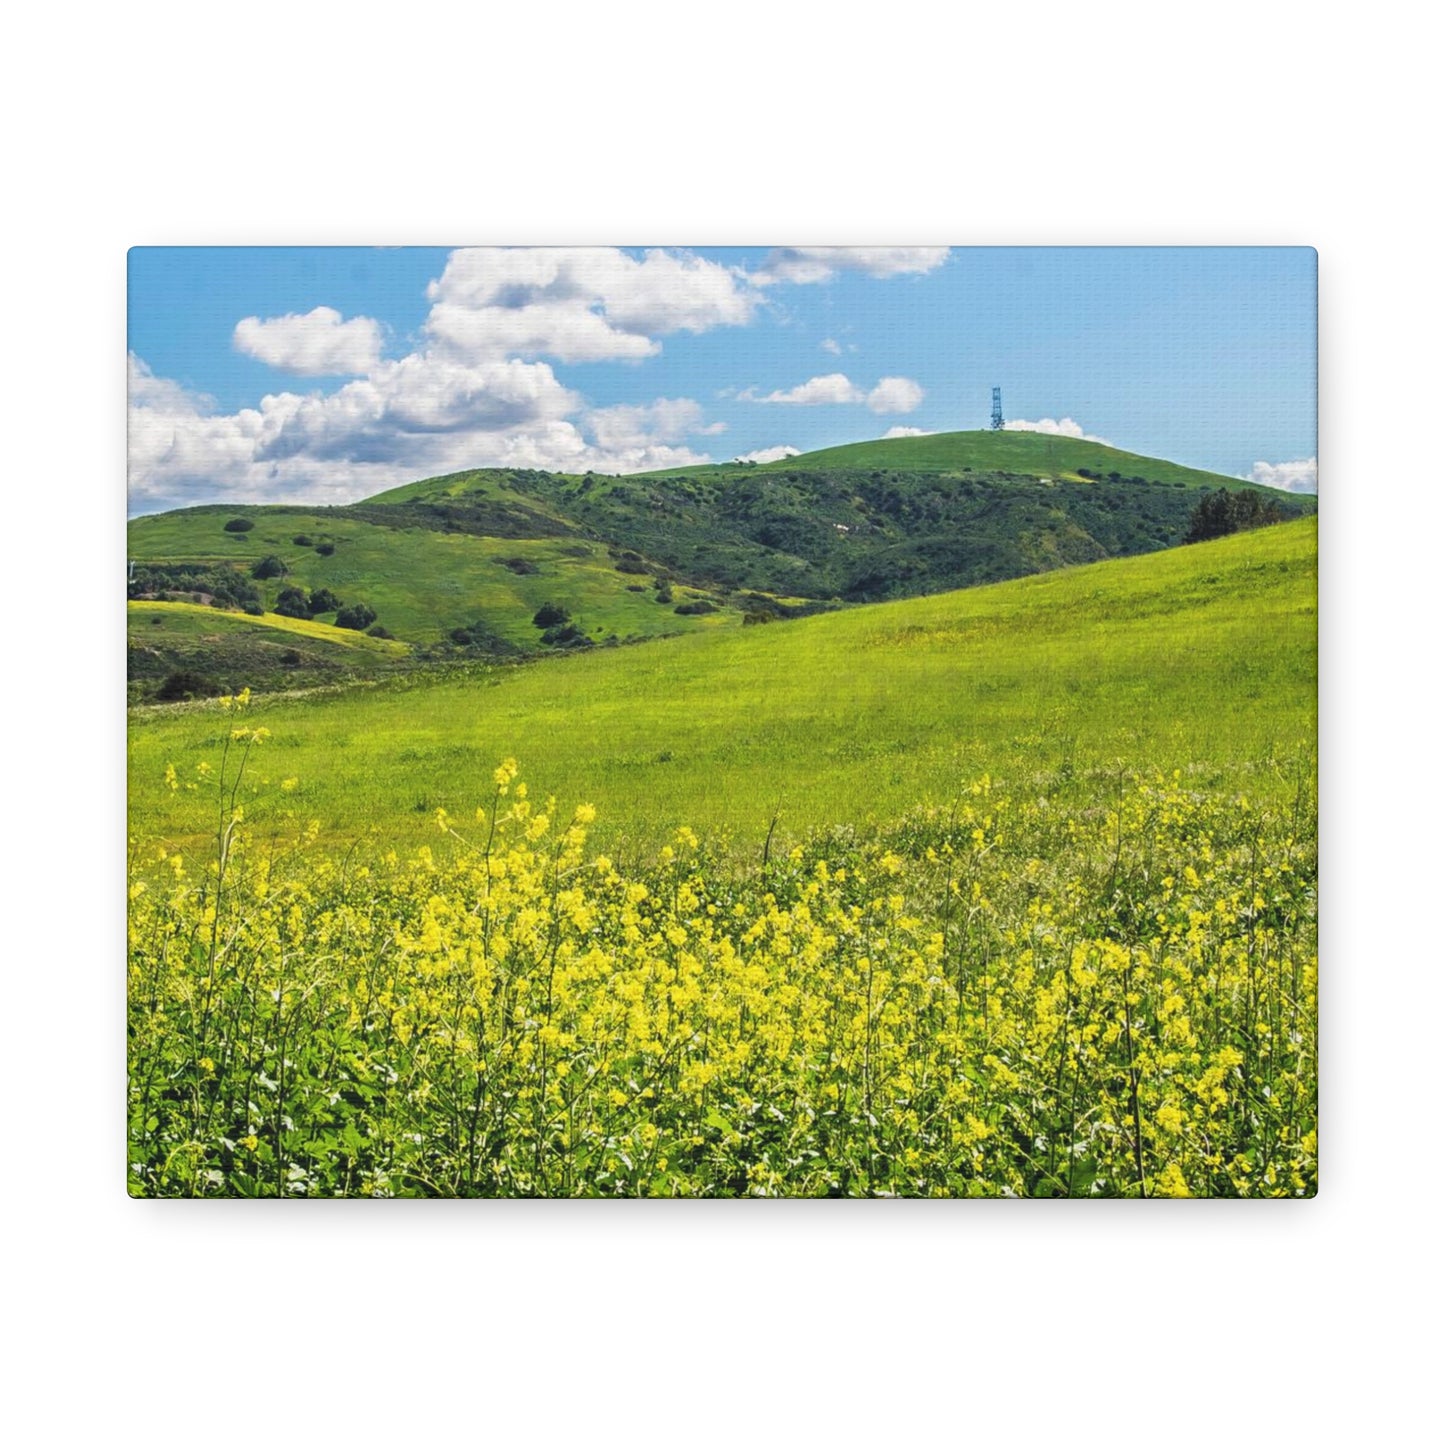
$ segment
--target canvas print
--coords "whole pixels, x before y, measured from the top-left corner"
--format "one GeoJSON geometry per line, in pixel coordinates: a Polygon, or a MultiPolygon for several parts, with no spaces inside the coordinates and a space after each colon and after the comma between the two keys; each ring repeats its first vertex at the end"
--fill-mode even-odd
{"type": "Polygon", "coordinates": [[[1306,248],[757,247],[137,248],[128,256],[128,1191],[141,1198],[1304,1198],[1317,1191],[1316,255],[1306,248]]]}

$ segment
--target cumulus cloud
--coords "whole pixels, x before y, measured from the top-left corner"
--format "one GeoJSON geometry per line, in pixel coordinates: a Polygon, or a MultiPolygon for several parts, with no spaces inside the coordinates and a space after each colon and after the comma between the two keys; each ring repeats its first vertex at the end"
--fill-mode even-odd
{"type": "Polygon", "coordinates": [[[760,298],[738,272],[690,253],[650,250],[639,260],[613,247],[564,247],[560,248],[472,248],[451,252],[442,275],[427,288],[432,307],[425,328],[432,345],[468,362],[504,356],[551,357],[567,363],[648,357],[662,350],[657,337],[679,332],[699,333],[715,327],[747,324],[760,298]]]}
{"type": "Polygon", "coordinates": [[[885,377],[879,381],[868,395],[867,402],[869,409],[878,414],[897,413],[907,413],[916,409],[925,395],[924,389],[916,382],[906,377],[885,377]]]}
{"type": "Polygon", "coordinates": [[[856,404],[867,400],[867,394],[852,383],[846,375],[837,373],[814,377],[788,390],[777,390],[761,398],[749,391],[740,394],[740,399],[779,404],[801,405],[856,404]]]}
{"type": "Polygon", "coordinates": [[[367,316],[343,320],[338,310],[320,305],[307,314],[292,314],[263,320],[254,316],[241,320],[233,330],[234,349],[275,368],[295,374],[310,376],[367,374],[380,363],[382,336],[380,324],[367,316]]]}
{"type": "Polygon", "coordinates": [[[819,405],[852,405],[865,404],[877,414],[906,413],[918,408],[926,392],[917,382],[905,377],[884,377],[870,390],[866,391],[840,372],[814,377],[789,389],[758,395],[753,387],[739,394],[739,399],[769,404],[812,406],[819,405]]]}
{"type": "Polygon", "coordinates": [[[921,274],[935,269],[947,259],[950,247],[785,247],[772,250],[752,278],[759,286],[782,282],[794,284],[815,284],[829,280],[840,271],[857,271],[876,278],[884,278],[904,274],[921,274]]]}
{"type": "MultiPolygon", "coordinates": [[[[689,436],[715,435],[727,429],[724,422],[705,423],[701,405],[690,398],[660,399],[645,405],[619,405],[591,411],[585,418],[596,446],[620,462],[635,455],[646,460],[658,445],[678,442],[689,436]]],[[[640,464],[636,467],[617,465],[616,470],[642,469],[640,464]]],[[[665,462],[658,465],[686,464],[665,462]]]]}
{"type": "Polygon", "coordinates": [[[1313,456],[1307,459],[1294,460],[1275,464],[1261,461],[1254,463],[1248,479],[1260,484],[1291,492],[1317,494],[1317,459],[1313,456]]]}
{"type": "Polygon", "coordinates": [[[889,428],[882,439],[895,439],[900,438],[933,435],[931,431],[909,426],[898,425],[889,428]]]}
{"type": "Polygon", "coordinates": [[[779,445],[750,452],[736,457],[735,461],[742,462],[767,463],[783,459],[787,457],[801,455],[800,450],[789,445],[779,445]]]}
{"type": "Polygon", "coordinates": [[[140,512],[210,500],[346,502],[421,476],[480,466],[510,466],[568,471],[632,471],[708,462],[707,455],[676,444],[688,435],[715,433],[696,401],[664,398],[648,405],[583,412],[581,399],[560,382],[546,363],[509,360],[466,365],[425,352],[380,365],[372,375],[327,394],[277,393],[235,413],[217,413],[211,401],[154,375],[140,358],[130,357],[129,470],[132,508],[140,512]]]}
{"type": "Polygon", "coordinates": [[[1034,421],[1026,420],[1006,420],[1003,429],[1011,431],[1026,431],[1078,438],[1108,446],[1113,444],[1102,437],[1086,433],[1080,424],[1068,417],[1059,419],[1043,418],[1034,421]]]}

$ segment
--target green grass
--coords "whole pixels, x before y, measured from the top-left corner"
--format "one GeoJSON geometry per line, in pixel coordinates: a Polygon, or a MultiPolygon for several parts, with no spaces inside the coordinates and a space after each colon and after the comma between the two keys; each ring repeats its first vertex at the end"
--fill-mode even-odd
{"type": "MultiPolygon", "coordinates": [[[[895,818],[918,802],[949,800],[961,782],[990,771],[1018,785],[1077,777],[1096,794],[1102,777],[1120,764],[1181,769],[1208,785],[1252,773],[1255,791],[1281,785],[1291,757],[1314,757],[1316,687],[1316,523],[1308,519],[1214,542],[963,591],[754,628],[715,628],[634,648],[597,650],[459,678],[420,675],[314,697],[259,699],[251,720],[274,734],[255,762],[255,780],[300,779],[283,804],[318,822],[333,845],[383,838],[388,846],[440,840],[431,816],[438,807],[465,819],[490,795],[492,767],[514,755],[534,793],[599,806],[602,840],[626,858],[679,823],[731,832],[737,850],[757,851],[776,812],[781,838],[815,828],[895,818]]],[[[215,754],[227,721],[213,704],[136,710],[130,728],[132,833],[198,840],[212,823],[198,795],[168,793],[161,782],[168,762],[184,777],[215,754]]],[[[261,525],[243,540],[254,549],[277,550],[261,525]]]]}
{"type": "Polygon", "coordinates": [[[312,620],[295,619],[270,612],[258,617],[195,604],[135,601],[127,604],[128,633],[131,641],[144,643],[160,637],[201,642],[218,640],[228,634],[267,636],[284,633],[287,643],[301,638],[345,649],[389,657],[406,656],[410,650],[404,642],[370,637],[364,633],[312,620]]]}
{"type": "Polygon", "coordinates": [[[1083,467],[1105,476],[1113,470],[1126,477],[1137,475],[1162,484],[1184,483],[1188,488],[1248,488],[1279,496],[1279,492],[1233,478],[1148,457],[1080,439],[1033,432],[979,430],[867,441],[824,449],[752,467],[727,462],[714,469],[677,469],[647,474],[653,477],[699,475],[709,471],[726,475],[835,468],[858,470],[890,469],[912,473],[958,473],[963,470],[1008,472],[1061,478],[1083,467]]]}
{"type": "Polygon", "coordinates": [[[279,556],[289,569],[288,576],[259,584],[271,604],[285,587],[329,588],[346,603],[364,602],[376,611],[378,622],[402,640],[424,645],[442,642],[453,629],[483,620],[505,643],[535,649],[539,638],[531,617],[544,602],[559,601],[595,642],[615,636],[622,641],[712,628],[741,619],[735,611],[699,617],[678,616],[672,608],[701,594],[678,587],[673,606],[657,603],[648,577],[619,572],[603,543],[568,537],[501,538],[382,526],[332,510],[206,507],[143,517],[130,522],[129,553],[139,561],[200,562],[227,560],[248,566],[267,555],[279,556]],[[292,542],[296,534],[335,545],[329,557],[292,542]],[[249,533],[225,533],[224,522],[241,514],[256,522],[249,533]],[[502,564],[507,559],[524,559],[538,570],[521,576],[502,564]],[[642,592],[629,591],[629,585],[645,585],[642,592]]]}

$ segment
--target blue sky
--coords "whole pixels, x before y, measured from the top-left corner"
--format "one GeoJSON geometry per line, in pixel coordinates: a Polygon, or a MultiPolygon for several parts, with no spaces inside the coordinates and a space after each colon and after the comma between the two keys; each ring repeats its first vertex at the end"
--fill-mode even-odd
{"type": "Polygon", "coordinates": [[[591,248],[137,248],[129,254],[130,502],[133,513],[210,501],[345,502],[417,477],[487,464],[620,472],[806,450],[908,430],[947,431],[987,426],[992,385],[1000,385],[1009,425],[1091,436],[1128,450],[1299,490],[1314,490],[1316,445],[1316,256],[1309,248],[591,248]]]}

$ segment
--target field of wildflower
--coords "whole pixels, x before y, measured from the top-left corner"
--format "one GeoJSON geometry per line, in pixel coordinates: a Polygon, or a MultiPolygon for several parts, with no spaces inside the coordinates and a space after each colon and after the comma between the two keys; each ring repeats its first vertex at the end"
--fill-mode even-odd
{"type": "Polygon", "coordinates": [[[295,778],[262,784],[258,759],[276,748],[242,696],[206,705],[218,745],[200,763],[168,768],[161,788],[208,810],[215,830],[203,849],[132,839],[129,926],[129,1190],[139,1196],[1311,1196],[1316,1190],[1315,768],[1312,755],[1277,764],[1264,796],[1122,762],[1012,784],[977,775],[947,803],[914,807],[886,825],[825,830],[745,860],[683,826],[645,862],[620,867],[588,843],[597,815],[587,801],[533,797],[515,762],[503,760],[468,816],[433,815],[434,843],[403,849],[334,847],[294,808],[295,778]]]}

